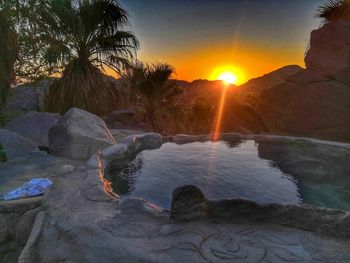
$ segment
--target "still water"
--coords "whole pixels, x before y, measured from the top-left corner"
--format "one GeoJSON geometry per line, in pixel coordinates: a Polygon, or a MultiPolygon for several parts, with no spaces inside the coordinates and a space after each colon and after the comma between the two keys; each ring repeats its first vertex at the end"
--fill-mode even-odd
{"type": "Polygon", "coordinates": [[[285,174],[276,167],[272,161],[261,159],[258,153],[258,145],[253,141],[246,141],[235,143],[221,141],[217,142],[198,142],[181,145],[166,142],[160,149],[145,151],[138,155],[132,163],[122,169],[114,167],[109,172],[114,191],[118,194],[140,197],[165,208],[170,208],[172,193],[176,187],[191,184],[198,186],[208,199],[243,198],[263,204],[269,203],[290,204],[297,204],[302,202],[297,181],[292,175],[285,174]]]}

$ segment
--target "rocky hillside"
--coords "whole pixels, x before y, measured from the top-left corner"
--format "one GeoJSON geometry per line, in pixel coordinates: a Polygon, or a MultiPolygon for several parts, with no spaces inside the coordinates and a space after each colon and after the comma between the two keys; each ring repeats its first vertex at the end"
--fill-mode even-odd
{"type": "MultiPolygon", "coordinates": [[[[259,133],[267,132],[267,129],[262,119],[256,111],[249,105],[240,99],[238,87],[231,84],[227,90],[221,127],[221,132],[259,133]]],[[[183,89],[183,93],[180,97],[181,102],[188,105],[199,99],[203,99],[216,108],[218,108],[223,93],[224,85],[222,81],[197,80],[192,82],[180,81],[178,83],[183,89]]],[[[211,132],[213,127],[211,125],[207,127],[207,132],[211,132]]],[[[214,123],[214,119],[208,123],[214,123]]]]}
{"type": "Polygon", "coordinates": [[[247,95],[249,94],[257,96],[260,95],[261,92],[274,86],[282,83],[288,78],[303,70],[300,66],[294,65],[289,65],[276,70],[265,75],[260,77],[249,80],[248,82],[238,87],[238,92],[244,94],[242,95],[247,95]]]}
{"type": "MultiPolygon", "coordinates": [[[[196,80],[191,82],[183,81],[178,81],[178,85],[183,88],[183,93],[181,96],[181,100],[186,103],[190,103],[199,98],[204,99],[211,102],[218,101],[220,100],[222,92],[224,86],[222,81],[197,80],[196,80]]],[[[234,93],[237,87],[235,85],[231,85],[228,91],[229,95],[230,94],[234,93]]]]}

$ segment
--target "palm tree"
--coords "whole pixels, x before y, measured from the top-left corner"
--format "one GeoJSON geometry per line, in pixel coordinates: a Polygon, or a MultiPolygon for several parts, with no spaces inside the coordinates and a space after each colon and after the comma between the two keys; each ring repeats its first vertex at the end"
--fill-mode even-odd
{"type": "Polygon", "coordinates": [[[350,21],[350,0],[327,0],[323,5],[318,8],[316,16],[323,19],[325,24],[326,23],[333,22],[350,21]]]}
{"type": "Polygon", "coordinates": [[[173,67],[165,63],[161,63],[147,64],[139,63],[133,67],[128,75],[130,86],[133,87],[137,95],[136,104],[144,111],[145,123],[151,126],[155,131],[157,128],[156,121],[164,110],[168,109],[173,106],[177,95],[179,95],[182,91],[177,85],[176,81],[171,79],[175,71],[173,67]]]}
{"type": "Polygon", "coordinates": [[[14,73],[13,66],[16,60],[17,56],[17,48],[16,35],[12,27],[7,19],[5,10],[1,10],[0,13],[0,113],[4,111],[6,103],[10,89],[11,82],[14,77],[14,73]]]}
{"type": "Polygon", "coordinates": [[[46,52],[45,57],[49,63],[64,68],[62,77],[51,86],[49,94],[46,99],[46,110],[63,113],[72,107],[78,107],[99,115],[103,115],[113,111],[116,93],[112,83],[104,76],[103,71],[107,68],[112,69],[117,72],[130,65],[130,61],[135,57],[139,44],[132,32],[123,31],[128,22],[127,12],[114,0],[52,0],[42,6],[38,11],[40,26],[43,32],[43,39],[51,45],[46,52]]]}
{"type": "Polygon", "coordinates": [[[43,41],[40,41],[42,32],[39,32],[39,28],[36,26],[37,22],[37,15],[35,12],[39,6],[42,6],[42,1],[38,0],[0,0],[0,8],[3,18],[6,18],[7,26],[11,25],[12,35],[15,35],[16,43],[16,47],[12,47],[11,50],[17,52],[17,58],[13,67],[16,78],[12,81],[16,83],[39,80],[41,78],[46,78],[56,72],[51,71],[58,69],[49,67],[44,59],[43,54],[47,47],[43,41]]]}

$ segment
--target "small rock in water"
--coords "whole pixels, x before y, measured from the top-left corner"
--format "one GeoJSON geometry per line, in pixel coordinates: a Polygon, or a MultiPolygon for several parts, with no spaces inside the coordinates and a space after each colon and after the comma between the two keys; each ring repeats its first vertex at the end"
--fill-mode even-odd
{"type": "Polygon", "coordinates": [[[207,216],[207,212],[208,206],[207,201],[204,196],[201,190],[197,187],[193,185],[186,186],[180,187],[174,190],[172,200],[171,214],[171,218],[178,220],[190,220],[195,219],[202,218],[207,216]]]}

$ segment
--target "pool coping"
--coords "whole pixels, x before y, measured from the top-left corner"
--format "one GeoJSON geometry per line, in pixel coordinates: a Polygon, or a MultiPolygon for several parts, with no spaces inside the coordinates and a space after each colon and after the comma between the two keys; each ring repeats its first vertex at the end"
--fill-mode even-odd
{"type": "MultiPolygon", "coordinates": [[[[242,219],[249,221],[267,222],[286,226],[314,232],[323,235],[341,238],[350,238],[350,213],[343,210],[324,208],[306,204],[298,205],[283,205],[275,204],[261,205],[254,202],[242,199],[225,199],[217,201],[206,200],[208,212],[199,219],[224,221],[232,223],[242,219]]],[[[145,150],[151,150],[160,148],[163,143],[169,142],[181,144],[210,141],[214,135],[177,135],[163,140],[162,136],[156,133],[146,133],[142,134],[129,136],[122,140],[118,143],[95,154],[88,160],[87,165],[89,169],[98,171],[98,176],[104,191],[109,196],[118,200],[137,199],[156,207],[160,214],[167,214],[170,218],[170,211],[160,207],[140,198],[120,197],[113,193],[110,183],[105,178],[105,171],[111,163],[118,161],[127,161],[131,162],[136,155],[145,150]]],[[[299,142],[315,144],[340,148],[350,149],[350,144],[346,143],[333,142],[303,137],[292,137],[269,135],[244,135],[236,133],[225,133],[216,135],[217,140],[254,140],[257,142],[299,142]]]]}

